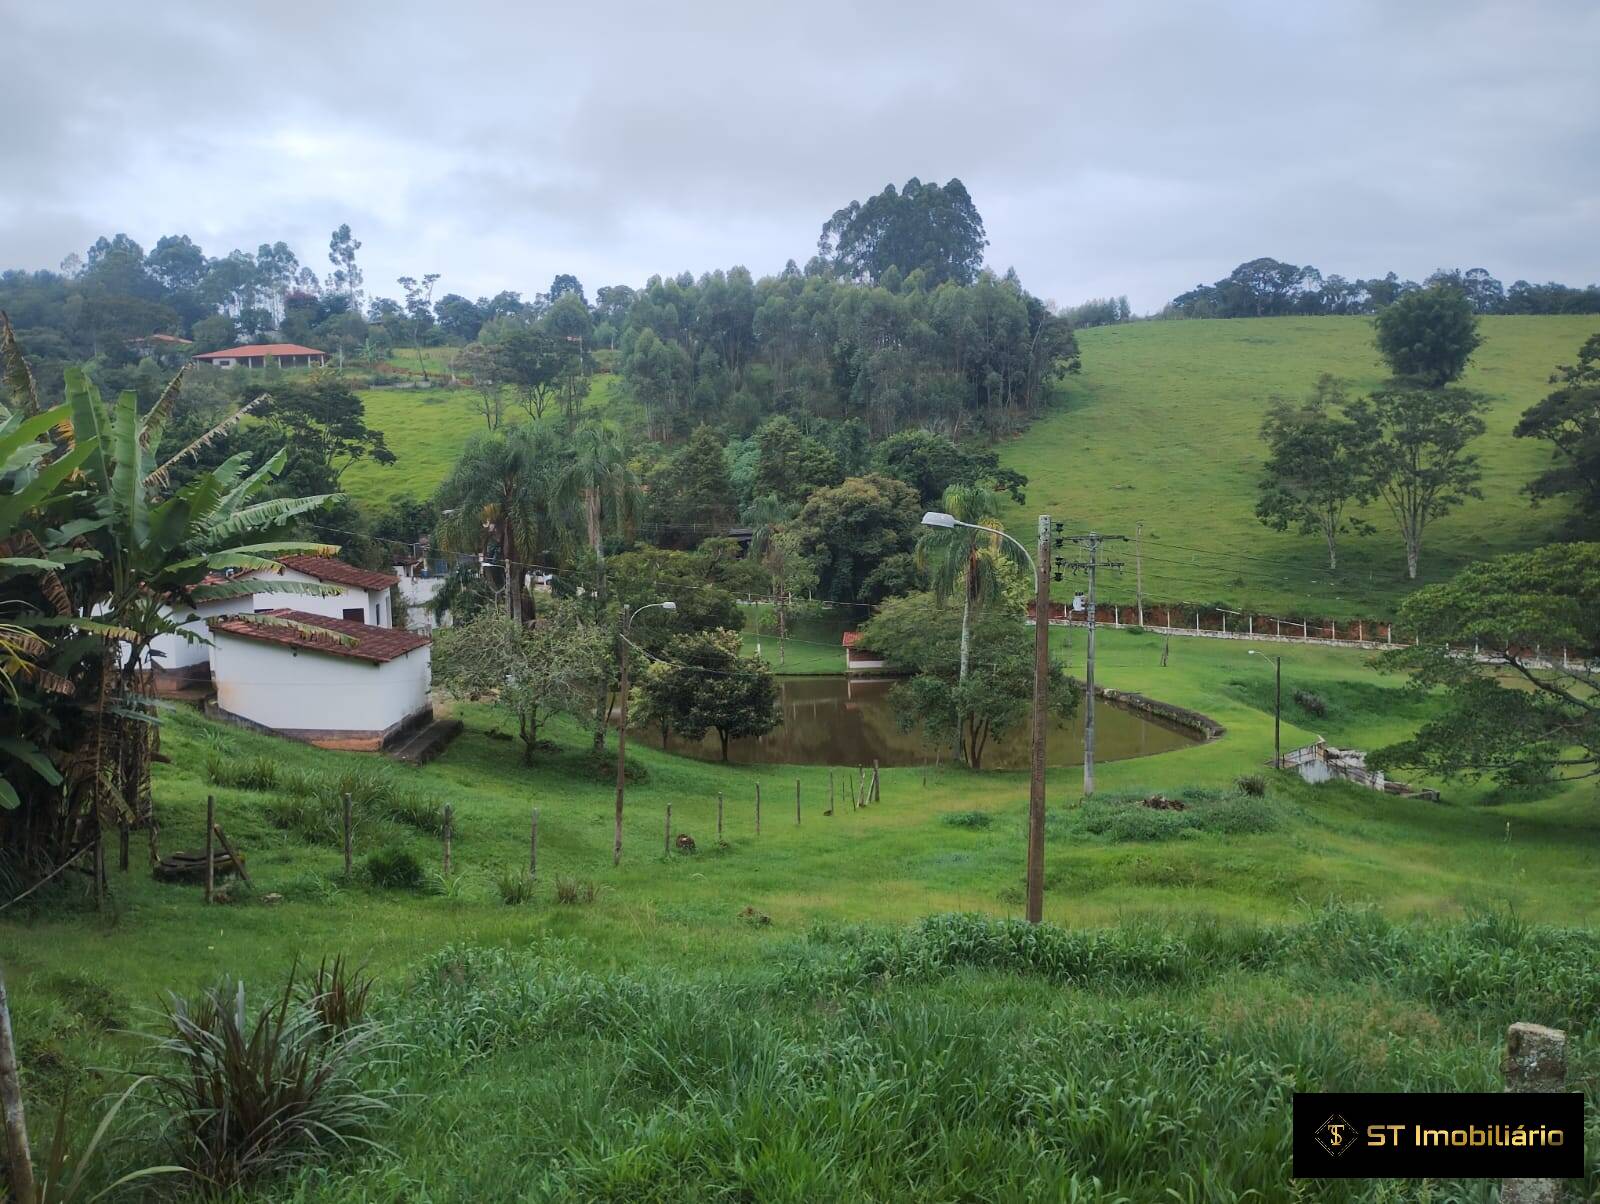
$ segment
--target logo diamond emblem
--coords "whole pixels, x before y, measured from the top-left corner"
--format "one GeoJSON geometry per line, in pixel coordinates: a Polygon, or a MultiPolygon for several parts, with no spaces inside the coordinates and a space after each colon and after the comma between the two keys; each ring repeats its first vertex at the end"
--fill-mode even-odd
{"type": "Polygon", "coordinates": [[[1315,1129],[1314,1137],[1318,1144],[1330,1157],[1337,1158],[1354,1145],[1361,1144],[1357,1129],[1336,1112],[1315,1129]]]}

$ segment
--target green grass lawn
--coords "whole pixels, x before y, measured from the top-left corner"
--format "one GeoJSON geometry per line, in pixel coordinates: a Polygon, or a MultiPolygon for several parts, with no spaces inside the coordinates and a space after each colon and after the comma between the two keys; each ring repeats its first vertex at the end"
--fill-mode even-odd
{"type": "MultiPolygon", "coordinates": [[[[380,1079],[405,1092],[377,1135],[388,1150],[262,1185],[251,1200],[1131,1199],[1292,1200],[1286,1165],[1288,1093],[1294,1089],[1494,1089],[1504,1023],[1529,1018],[1590,1032],[1600,1004],[1592,974],[1600,818],[1591,786],[1505,794],[1452,784],[1439,805],[1273,775],[1270,668],[1235,642],[1174,639],[1164,667],[1159,636],[1107,631],[1100,643],[1099,679],[1207,712],[1228,728],[1222,739],[1155,757],[1100,765],[1098,801],[1084,806],[1078,769],[1050,772],[1046,918],[1055,923],[1043,945],[990,923],[1021,912],[1027,778],[1015,773],[885,770],[881,804],[824,817],[825,767],[725,767],[666,755],[634,740],[629,756],[649,777],[629,788],[624,864],[611,868],[611,785],[571,723],[551,726],[558,747],[527,768],[495,711],[463,706],[468,731],[433,765],[410,770],[217,726],[183,710],[168,718],[155,788],[165,849],[199,847],[206,794],[249,862],[257,887],[206,911],[196,890],[111,871],[115,905],[103,916],[64,904],[0,917],[0,933],[35,1117],[80,1067],[118,1065],[135,1055],[122,1029],[164,990],[189,991],[225,972],[270,991],[293,963],[342,951],[379,974],[378,1010],[410,1052],[380,1079]],[[336,839],[281,829],[283,791],[218,786],[208,772],[256,758],[285,771],[385,773],[456,814],[456,879],[417,893],[342,881],[336,839]],[[1151,814],[1118,798],[1155,791],[1190,796],[1202,820],[1188,832],[1106,828],[1098,820],[1151,814]],[[532,903],[502,904],[495,875],[525,863],[531,808],[540,808],[540,879],[532,903]],[[1205,801],[1255,771],[1272,778],[1266,799],[1229,802],[1233,822],[1210,825],[1205,801]],[[561,878],[595,883],[594,903],[564,907],[551,893],[561,878]],[[665,808],[700,853],[663,855],[665,808]],[[755,784],[764,789],[762,833],[754,834],[755,784]],[[803,783],[803,821],[793,821],[794,781],[803,783]],[[727,845],[715,843],[720,793],[727,845]],[[989,919],[924,921],[952,911],[989,919]]],[[[1305,648],[1285,656],[1285,687],[1321,693],[1327,717],[1285,713],[1286,747],[1315,737],[1367,747],[1411,729],[1420,705],[1348,649],[1305,648]]],[[[439,840],[391,820],[362,820],[356,858],[398,844],[437,871],[439,840]]],[[[1337,1200],[1492,1199],[1475,1184],[1440,1185],[1437,1197],[1353,1181],[1316,1196],[1337,1200]]],[[[1573,1073],[1593,1092],[1600,1065],[1580,1040],[1573,1073]]],[[[1054,631],[1057,649],[1077,665],[1082,633],[1054,631]]],[[[119,1156],[155,1158],[142,1125],[119,1156]]]]}
{"type": "Polygon", "coordinates": [[[843,633],[860,624],[855,611],[838,608],[825,610],[818,614],[791,620],[781,648],[776,635],[776,622],[771,605],[759,604],[745,608],[746,624],[742,651],[747,655],[759,655],[776,673],[792,675],[830,675],[844,672],[843,633]]]}
{"type": "MultiPolygon", "coordinates": [[[[360,390],[369,426],[383,432],[388,447],[397,455],[397,463],[387,466],[361,461],[345,472],[342,486],[362,506],[374,513],[401,497],[425,498],[431,495],[453,467],[468,439],[487,428],[476,407],[477,395],[472,389],[419,389],[386,387],[360,390]]],[[[618,379],[611,375],[596,375],[585,406],[600,411],[610,404],[618,379]]],[[[526,414],[507,399],[506,422],[526,421],[526,414]]]]}
{"type": "MultiPolygon", "coordinates": [[[[1146,598],[1336,617],[1387,617],[1406,591],[1403,549],[1384,510],[1369,509],[1380,534],[1344,541],[1337,573],[1330,573],[1318,537],[1270,531],[1253,514],[1262,451],[1258,431],[1262,414],[1273,396],[1302,397],[1322,371],[1348,378],[1358,391],[1378,385],[1384,375],[1366,318],[1279,319],[1139,323],[1081,331],[1083,372],[1068,383],[1056,408],[1002,450],[1002,461],[1031,477],[1026,506],[1012,506],[1005,516],[1011,533],[1032,547],[1034,513],[1047,512],[1077,533],[1092,529],[1131,536],[1142,521],[1146,598]]],[[[1472,559],[1527,547],[1551,538],[1565,511],[1560,505],[1533,509],[1520,489],[1549,459],[1548,445],[1510,436],[1521,411],[1549,392],[1548,376],[1558,363],[1571,363],[1581,342],[1600,328],[1600,318],[1560,317],[1486,317],[1481,328],[1484,340],[1462,382],[1491,398],[1487,433],[1479,442],[1485,496],[1430,526],[1425,539],[1421,573],[1426,582],[1446,578],[1472,559]]],[[[1106,557],[1126,560],[1127,571],[1102,574],[1099,587],[1107,600],[1132,601],[1135,587],[1132,545],[1110,547],[1106,557]]],[[[1072,578],[1055,587],[1058,598],[1075,588],[1072,578]]]]}

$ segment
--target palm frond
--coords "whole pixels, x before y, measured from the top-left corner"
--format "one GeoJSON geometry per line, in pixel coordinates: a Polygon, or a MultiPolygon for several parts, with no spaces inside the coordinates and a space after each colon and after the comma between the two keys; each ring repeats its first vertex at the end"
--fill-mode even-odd
{"type": "Polygon", "coordinates": [[[198,454],[222,436],[247,414],[268,398],[268,394],[262,394],[242,405],[145,477],[145,485],[155,488],[164,488],[169,481],[171,470],[186,459],[198,454]]]}
{"type": "Polygon", "coordinates": [[[234,620],[266,628],[278,628],[292,630],[308,639],[321,640],[337,643],[343,646],[354,646],[357,642],[356,638],[327,628],[277,615],[265,614],[241,614],[230,617],[234,620]]]}
{"type": "Polygon", "coordinates": [[[270,593],[325,597],[335,596],[341,592],[339,587],[319,583],[293,582],[249,576],[196,585],[187,590],[188,597],[195,603],[230,599],[270,593]]]}
{"type": "Polygon", "coordinates": [[[342,499],[345,495],[336,493],[289,499],[272,499],[241,508],[209,527],[206,533],[209,538],[224,538],[279,525],[307,512],[325,507],[335,501],[342,499]]]}

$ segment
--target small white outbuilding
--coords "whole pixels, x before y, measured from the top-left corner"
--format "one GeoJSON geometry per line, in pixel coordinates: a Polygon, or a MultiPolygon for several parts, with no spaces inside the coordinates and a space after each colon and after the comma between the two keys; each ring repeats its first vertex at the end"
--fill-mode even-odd
{"type": "Polygon", "coordinates": [[[218,716],[322,747],[367,751],[379,750],[433,717],[429,701],[431,641],[427,635],[297,610],[279,609],[261,613],[282,622],[265,624],[256,616],[235,615],[210,621],[212,670],[218,716]]]}

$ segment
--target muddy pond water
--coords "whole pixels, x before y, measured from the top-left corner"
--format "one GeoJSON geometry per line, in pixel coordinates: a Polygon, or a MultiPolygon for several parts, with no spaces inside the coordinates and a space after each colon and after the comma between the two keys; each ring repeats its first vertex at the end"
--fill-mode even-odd
{"type": "MultiPolygon", "coordinates": [[[[875,759],[884,767],[923,765],[939,755],[918,730],[903,731],[890,695],[895,679],[836,676],[778,678],[784,723],[766,736],[731,741],[728,760],[743,764],[870,765],[875,759]]],[[[1200,741],[1199,733],[1102,700],[1095,705],[1097,762],[1121,760],[1171,751],[1200,741]]],[[[1082,764],[1083,706],[1078,712],[1069,722],[1052,724],[1047,743],[1049,766],[1082,764]]],[[[989,740],[983,755],[984,769],[1025,769],[1028,764],[1028,729],[1025,723],[1003,737],[989,740]]],[[[666,750],[706,760],[720,760],[720,744],[714,732],[698,742],[669,737],[666,750]]],[[[660,734],[640,727],[630,737],[660,747],[660,734]]]]}

